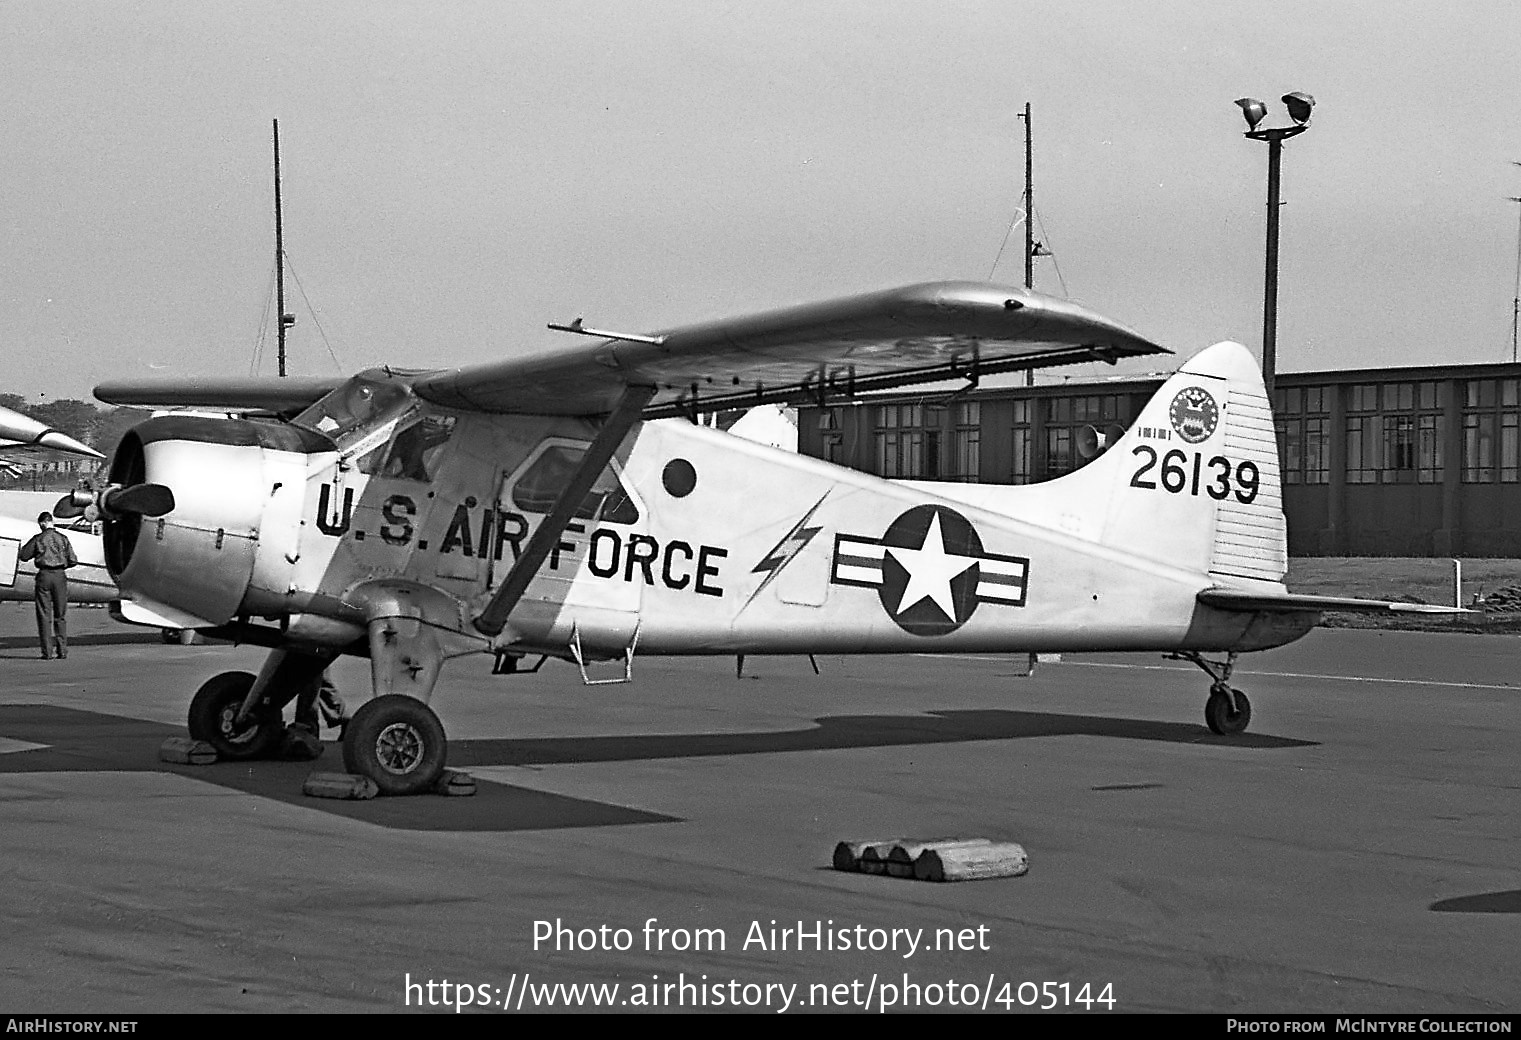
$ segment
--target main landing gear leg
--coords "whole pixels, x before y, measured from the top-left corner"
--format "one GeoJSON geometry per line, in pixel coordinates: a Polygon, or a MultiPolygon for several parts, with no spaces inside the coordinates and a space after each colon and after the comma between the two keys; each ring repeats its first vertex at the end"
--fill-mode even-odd
{"type": "Polygon", "coordinates": [[[1205,721],[1211,731],[1220,735],[1236,735],[1244,732],[1248,727],[1251,717],[1251,706],[1246,694],[1228,685],[1237,656],[1237,652],[1228,652],[1225,662],[1209,661],[1196,651],[1184,651],[1166,655],[1167,659],[1190,661],[1210,676],[1212,682],[1205,708],[1205,721]]]}

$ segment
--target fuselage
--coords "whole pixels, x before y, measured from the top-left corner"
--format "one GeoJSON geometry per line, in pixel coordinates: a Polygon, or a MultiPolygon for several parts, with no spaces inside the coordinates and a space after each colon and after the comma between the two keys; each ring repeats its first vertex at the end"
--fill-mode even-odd
{"type": "MultiPolygon", "coordinates": [[[[995,511],[956,499],[960,485],[897,484],[676,420],[637,423],[511,613],[506,630],[490,647],[564,655],[574,639],[589,656],[615,656],[630,649],[655,654],[1196,649],[1259,649],[1302,635],[1308,619],[1211,610],[1195,598],[1212,581],[1205,570],[1086,538],[1049,512],[1047,491],[1004,497],[995,511]]],[[[348,647],[361,639],[366,623],[353,591],[369,582],[399,581],[438,590],[459,607],[444,623],[465,633],[554,504],[596,428],[577,418],[450,411],[411,400],[391,402],[360,423],[305,417],[307,428],[169,417],[149,421],[123,443],[111,479],[164,484],[174,491],[176,507],[164,517],[135,519],[108,532],[107,557],[126,591],[216,626],[235,620],[277,628],[289,642],[348,647]]]]}

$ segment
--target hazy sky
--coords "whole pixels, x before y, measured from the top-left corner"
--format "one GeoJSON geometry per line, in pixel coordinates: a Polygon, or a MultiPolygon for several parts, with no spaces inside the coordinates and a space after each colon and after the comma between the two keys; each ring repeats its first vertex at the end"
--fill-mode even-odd
{"type": "MultiPolygon", "coordinates": [[[[923,280],[986,278],[1023,191],[1021,106],[1034,105],[1037,211],[1056,261],[1038,261],[1037,289],[1074,298],[1185,355],[1222,338],[1259,344],[1267,147],[1244,139],[1235,97],[1261,96],[1284,123],[1279,95],[1298,89],[1318,98],[1313,129],[1285,145],[1279,369],[1508,360],[1521,166],[1521,3],[1495,2],[867,2],[390,2],[258,3],[5,0],[0,9],[0,346],[9,362],[0,390],[79,397],[104,378],[249,371],[273,275],[270,119],[281,119],[287,253],[345,370],[379,362],[436,367],[484,361],[556,340],[543,324],[582,316],[595,327],[640,331],[923,280]]],[[[297,288],[290,286],[292,372],[336,372],[297,288]]],[[[1023,280],[1018,230],[994,280],[1023,280]]],[[[260,371],[275,370],[272,332],[260,371]]]]}

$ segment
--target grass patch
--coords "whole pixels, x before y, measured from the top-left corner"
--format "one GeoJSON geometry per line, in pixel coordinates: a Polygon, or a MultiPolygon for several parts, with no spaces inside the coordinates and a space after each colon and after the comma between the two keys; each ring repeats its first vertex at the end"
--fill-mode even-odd
{"type": "MultiPolygon", "coordinates": [[[[1453,567],[1450,559],[1410,558],[1316,558],[1291,558],[1286,583],[1293,593],[1419,602],[1444,605],[1454,604],[1453,567]]],[[[1322,626],[1427,631],[1451,631],[1502,634],[1521,633],[1521,615],[1511,612],[1453,618],[1373,615],[1329,611],[1322,618],[1322,626]]],[[[1497,559],[1462,560],[1462,606],[1472,606],[1476,598],[1506,587],[1521,587],[1521,560],[1497,559]]]]}

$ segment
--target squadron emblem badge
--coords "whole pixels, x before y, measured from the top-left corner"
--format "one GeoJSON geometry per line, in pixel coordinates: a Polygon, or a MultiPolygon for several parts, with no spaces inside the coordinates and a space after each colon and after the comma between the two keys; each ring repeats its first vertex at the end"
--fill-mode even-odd
{"type": "Polygon", "coordinates": [[[1174,397],[1169,410],[1170,423],[1175,432],[1187,443],[1198,444],[1210,438],[1219,423],[1219,409],[1209,392],[1200,387],[1190,387],[1181,391],[1174,397]]]}

